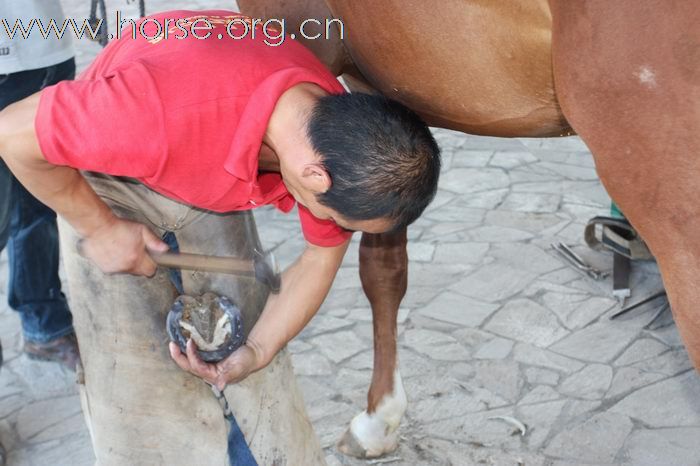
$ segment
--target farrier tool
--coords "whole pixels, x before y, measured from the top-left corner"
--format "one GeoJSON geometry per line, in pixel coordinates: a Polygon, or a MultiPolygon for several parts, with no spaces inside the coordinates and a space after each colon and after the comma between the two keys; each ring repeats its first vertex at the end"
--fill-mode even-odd
{"type": "Polygon", "coordinates": [[[559,255],[576,268],[586,273],[587,275],[595,280],[600,280],[606,277],[608,273],[599,270],[587,263],[567,245],[562,242],[552,243],[551,247],[560,254],[559,255]]]}
{"type": "Polygon", "coordinates": [[[217,273],[222,273],[246,277],[251,277],[268,286],[272,293],[279,292],[281,285],[281,279],[277,262],[272,252],[262,253],[254,250],[253,259],[244,259],[232,257],[215,256],[178,252],[170,252],[158,253],[150,251],[149,254],[156,264],[166,267],[217,273]]]}
{"type": "Polygon", "coordinates": [[[615,319],[651,301],[661,297],[666,296],[666,290],[660,290],[645,298],[633,304],[627,306],[611,316],[610,315],[610,320],[615,319]]]}

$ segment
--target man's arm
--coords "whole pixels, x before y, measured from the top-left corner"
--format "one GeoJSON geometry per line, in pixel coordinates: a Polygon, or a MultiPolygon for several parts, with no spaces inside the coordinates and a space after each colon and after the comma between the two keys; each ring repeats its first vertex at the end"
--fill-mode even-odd
{"type": "Polygon", "coordinates": [[[271,294],[257,323],[247,339],[259,349],[263,365],[267,365],[282,347],[300,332],[316,313],[328,294],[349,244],[349,240],[340,246],[327,248],[309,244],[301,255],[282,275],[282,287],[279,294],[271,294]]]}
{"type": "Polygon", "coordinates": [[[145,226],[119,219],[97,195],[78,171],[72,168],[52,165],[44,157],[41,151],[34,124],[40,97],[39,92],[4,109],[0,114],[0,155],[21,184],[38,199],[67,220],[86,241],[83,248],[85,255],[94,261],[104,272],[127,272],[152,276],[156,267],[146,252],[146,247],[163,252],[167,247],[145,226]]]}
{"type": "Polygon", "coordinates": [[[320,247],[308,244],[301,256],[283,273],[280,294],[270,294],[262,313],[249,335],[246,344],[237,350],[232,355],[215,365],[205,363],[196,355],[196,348],[192,342],[188,342],[187,354],[182,354],[176,344],[170,343],[171,356],[181,368],[194,374],[215,385],[222,390],[226,384],[238,382],[250,374],[267,366],[278,352],[295,336],[300,332],[317,312],[330,289],[348,246],[349,240],[339,246],[328,248],[320,247]]]}

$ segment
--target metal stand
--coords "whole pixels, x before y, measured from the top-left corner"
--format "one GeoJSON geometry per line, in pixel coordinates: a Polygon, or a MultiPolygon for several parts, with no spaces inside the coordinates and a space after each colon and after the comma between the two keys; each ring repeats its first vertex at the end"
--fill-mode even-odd
{"type": "MultiPolygon", "coordinates": [[[[99,28],[94,38],[102,47],[105,47],[108,43],[110,39],[108,29],[108,23],[107,10],[105,0],[91,0],[89,23],[93,31],[97,28],[99,28]]],[[[139,14],[142,19],[146,14],[145,0],[139,0],[139,14]]]]}
{"type": "Polygon", "coordinates": [[[98,29],[97,33],[94,38],[102,47],[105,47],[109,41],[108,27],[107,22],[107,14],[105,0],[91,0],[91,3],[89,19],[89,23],[92,30],[98,29]],[[99,19],[98,16],[98,7],[99,9],[99,19]]]}

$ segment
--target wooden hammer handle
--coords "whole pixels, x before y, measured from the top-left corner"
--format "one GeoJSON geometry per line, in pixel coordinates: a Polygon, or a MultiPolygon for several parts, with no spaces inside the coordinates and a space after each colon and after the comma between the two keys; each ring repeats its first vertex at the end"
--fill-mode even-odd
{"type": "Polygon", "coordinates": [[[150,252],[150,254],[155,263],[161,266],[172,268],[239,275],[255,277],[255,268],[253,259],[242,259],[230,257],[225,257],[184,253],[175,253],[171,252],[159,253],[150,252]]]}

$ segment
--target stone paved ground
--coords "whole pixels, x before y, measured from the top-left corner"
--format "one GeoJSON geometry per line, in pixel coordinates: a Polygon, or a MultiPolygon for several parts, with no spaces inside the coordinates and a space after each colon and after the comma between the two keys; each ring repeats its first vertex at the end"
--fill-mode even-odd
{"type": "MultiPolygon", "coordinates": [[[[410,405],[403,423],[400,449],[388,458],[396,465],[432,464],[563,465],[700,465],[700,379],[693,371],[668,312],[647,328],[657,309],[652,305],[619,322],[607,319],[617,308],[610,294],[610,281],[595,282],[564,265],[548,246],[555,241],[566,241],[593,263],[610,270],[611,256],[591,252],[582,245],[582,227],[589,217],[606,212],[610,202],[596,178],[590,154],[578,138],[515,140],[475,137],[437,129],[435,133],[443,149],[445,167],[437,200],[410,231],[410,287],[400,314],[400,359],[410,405]],[[513,427],[493,416],[513,416],[528,425],[528,434],[518,436],[513,427]]],[[[343,458],[333,446],[352,417],[363,408],[372,368],[371,315],[358,278],[357,237],[332,291],[318,316],[290,346],[309,412],[331,464],[361,465],[368,462],[343,458]]],[[[73,376],[50,364],[31,362],[20,354],[21,340],[17,316],[4,305],[7,277],[4,255],[0,262],[0,335],[7,359],[0,378],[0,437],[10,451],[10,465],[89,465],[94,460],[80,411],[73,376]]],[[[265,210],[257,215],[263,241],[287,264],[299,253],[303,245],[296,218],[265,210]]],[[[654,263],[634,264],[634,296],[644,296],[662,287],[654,263]]],[[[150,0],[152,9],[222,5],[214,0],[168,2],[150,0]]],[[[83,67],[99,49],[92,44],[79,43],[79,62],[83,67]]],[[[70,16],[84,17],[88,2],[71,0],[65,3],[70,16]]],[[[122,5],[130,13],[135,6],[122,5]]]]}

